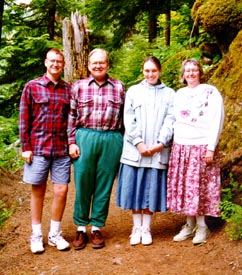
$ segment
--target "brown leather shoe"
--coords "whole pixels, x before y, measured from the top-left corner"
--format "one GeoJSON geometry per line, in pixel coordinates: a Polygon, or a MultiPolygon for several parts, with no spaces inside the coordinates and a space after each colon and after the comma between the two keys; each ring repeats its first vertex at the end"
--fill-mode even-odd
{"type": "Polygon", "coordinates": [[[91,233],[92,241],[92,248],[97,249],[103,248],[105,245],[104,238],[103,240],[102,234],[100,230],[95,230],[91,233]]]}
{"type": "Polygon", "coordinates": [[[80,250],[85,248],[88,241],[88,238],[87,233],[86,233],[82,231],[77,231],[76,234],[75,238],[73,242],[73,246],[75,250],[80,250]]]}

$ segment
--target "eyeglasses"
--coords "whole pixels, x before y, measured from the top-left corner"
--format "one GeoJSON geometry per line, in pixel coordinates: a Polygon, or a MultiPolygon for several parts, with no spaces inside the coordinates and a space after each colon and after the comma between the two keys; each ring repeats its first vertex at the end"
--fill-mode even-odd
{"type": "Polygon", "coordinates": [[[58,64],[63,64],[63,60],[61,61],[62,60],[58,60],[50,59],[52,60],[48,59],[47,60],[53,64],[57,63],[58,64]]]}
{"type": "Polygon", "coordinates": [[[90,62],[90,65],[93,66],[97,66],[98,65],[103,66],[107,64],[107,62],[105,61],[102,61],[98,62],[90,62]]]}
{"type": "Polygon", "coordinates": [[[199,69],[189,69],[191,70],[188,69],[184,71],[187,73],[192,73],[190,72],[195,73],[199,72],[199,69]]]}

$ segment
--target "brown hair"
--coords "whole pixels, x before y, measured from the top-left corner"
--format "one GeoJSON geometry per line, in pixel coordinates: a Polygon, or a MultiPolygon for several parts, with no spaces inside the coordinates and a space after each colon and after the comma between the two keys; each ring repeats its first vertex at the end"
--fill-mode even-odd
{"type": "Polygon", "coordinates": [[[64,62],[65,57],[64,59],[64,55],[62,51],[56,48],[52,48],[48,50],[46,54],[46,59],[48,54],[48,53],[53,52],[58,55],[61,55],[63,59],[64,62]]]}
{"type": "Polygon", "coordinates": [[[146,57],[144,60],[142,68],[143,68],[145,63],[149,61],[150,61],[155,64],[160,71],[161,71],[162,67],[160,62],[159,59],[154,56],[148,56],[150,57],[146,57]]]}
{"type": "Polygon", "coordinates": [[[201,65],[197,59],[195,58],[190,58],[192,59],[187,59],[183,61],[180,74],[180,82],[184,84],[187,84],[186,80],[184,78],[185,67],[187,63],[191,63],[196,66],[198,67],[199,71],[199,76],[200,82],[204,82],[204,74],[203,69],[201,65]]]}

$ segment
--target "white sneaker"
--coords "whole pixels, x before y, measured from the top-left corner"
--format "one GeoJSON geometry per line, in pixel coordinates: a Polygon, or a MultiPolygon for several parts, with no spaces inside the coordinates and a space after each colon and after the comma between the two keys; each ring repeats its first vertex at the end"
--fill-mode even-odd
{"type": "Polygon", "coordinates": [[[142,244],[145,245],[151,245],[153,241],[152,240],[152,236],[150,232],[150,229],[148,228],[142,228],[142,238],[141,236],[142,240],[142,244]]]}
{"type": "Polygon", "coordinates": [[[210,233],[210,232],[207,226],[203,226],[197,225],[196,230],[195,236],[192,241],[193,244],[198,244],[205,243],[207,238],[210,233]]]}
{"type": "Polygon", "coordinates": [[[132,232],[130,236],[130,245],[136,245],[140,243],[141,241],[141,227],[133,227],[132,232]]]}
{"type": "Polygon", "coordinates": [[[32,234],[30,238],[30,246],[31,252],[35,254],[44,252],[43,239],[42,235],[36,235],[32,234]]]}
{"type": "Polygon", "coordinates": [[[185,224],[182,228],[180,232],[175,236],[174,235],[173,241],[177,242],[185,240],[193,236],[194,236],[194,226],[190,226],[187,224],[185,224]]]}
{"type": "Polygon", "coordinates": [[[51,246],[57,246],[55,247],[59,250],[65,250],[69,248],[70,248],[70,244],[61,236],[62,231],[55,233],[57,234],[51,235],[49,232],[48,239],[48,244],[51,246]]]}

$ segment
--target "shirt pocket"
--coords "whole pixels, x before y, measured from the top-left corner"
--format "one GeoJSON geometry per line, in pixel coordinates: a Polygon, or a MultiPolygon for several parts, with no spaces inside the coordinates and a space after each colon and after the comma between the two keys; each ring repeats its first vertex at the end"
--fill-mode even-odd
{"type": "Polygon", "coordinates": [[[49,98],[47,97],[43,97],[33,96],[33,109],[32,107],[33,112],[33,116],[36,117],[41,120],[41,119],[45,119],[44,118],[49,111],[49,98]]]}
{"type": "Polygon", "coordinates": [[[140,154],[137,149],[134,145],[127,141],[125,141],[123,147],[122,158],[128,160],[135,162],[138,162],[140,158],[140,154]]]}
{"type": "Polygon", "coordinates": [[[90,115],[93,111],[94,102],[93,99],[88,99],[90,98],[84,99],[86,98],[80,98],[78,102],[77,111],[79,114],[81,118],[85,119],[90,116],[90,115]]]}
{"type": "Polygon", "coordinates": [[[108,99],[107,104],[107,106],[105,114],[105,120],[113,120],[117,121],[118,120],[120,116],[121,100],[120,98],[114,97],[109,96],[107,99],[108,99]]]}

